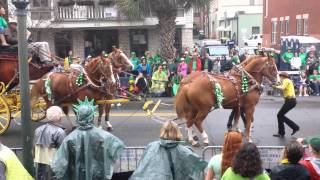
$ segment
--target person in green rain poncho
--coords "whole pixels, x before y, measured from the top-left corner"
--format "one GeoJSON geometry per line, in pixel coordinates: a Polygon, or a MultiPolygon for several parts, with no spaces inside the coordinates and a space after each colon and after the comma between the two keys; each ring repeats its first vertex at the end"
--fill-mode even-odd
{"type": "Polygon", "coordinates": [[[197,180],[201,179],[201,172],[207,167],[207,162],[201,159],[197,154],[192,152],[189,148],[183,145],[182,136],[181,132],[178,126],[172,121],[166,121],[163,125],[160,131],[160,139],[151,143],[147,146],[145,151],[140,160],[137,168],[132,175],[129,180],[197,180]]]}
{"type": "Polygon", "coordinates": [[[294,54],[292,52],[292,48],[290,47],[288,47],[287,52],[284,53],[281,57],[284,64],[283,69],[280,70],[286,70],[284,71],[289,70],[291,69],[290,64],[291,60],[294,56],[294,54]]]}
{"type": "Polygon", "coordinates": [[[119,157],[125,146],[121,140],[108,132],[94,126],[93,120],[96,113],[97,106],[93,106],[95,100],[89,101],[86,96],[84,101],[78,100],[79,104],[74,106],[74,110],[76,115],[76,120],[78,127],[65,138],[55,155],[52,161],[51,168],[55,175],[55,178],[65,180],[91,180],[95,179],[104,180],[108,180],[112,178],[113,172],[113,166],[119,157]]]}
{"type": "Polygon", "coordinates": [[[180,85],[180,81],[181,81],[183,77],[176,72],[175,72],[171,79],[172,88],[172,92],[174,96],[176,95],[179,89],[180,85]]]}

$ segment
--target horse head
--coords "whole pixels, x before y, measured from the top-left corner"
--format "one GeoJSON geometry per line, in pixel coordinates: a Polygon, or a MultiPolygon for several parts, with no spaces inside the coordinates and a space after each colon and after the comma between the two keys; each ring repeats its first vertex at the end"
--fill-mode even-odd
{"type": "Polygon", "coordinates": [[[254,76],[259,76],[257,80],[260,81],[262,80],[262,77],[266,77],[273,83],[279,82],[278,81],[279,79],[277,65],[276,67],[275,59],[268,55],[267,57],[265,56],[255,56],[248,59],[242,63],[243,67],[251,74],[254,76]]]}
{"type": "Polygon", "coordinates": [[[85,67],[86,71],[90,76],[91,80],[95,82],[93,83],[98,83],[102,86],[108,84],[115,84],[116,82],[114,75],[112,66],[111,59],[101,56],[99,57],[93,58],[85,67]]]}
{"type": "Polygon", "coordinates": [[[109,55],[110,60],[111,58],[112,64],[116,69],[129,70],[133,69],[134,66],[129,59],[120,49],[116,48],[114,48],[112,52],[109,55]]]}

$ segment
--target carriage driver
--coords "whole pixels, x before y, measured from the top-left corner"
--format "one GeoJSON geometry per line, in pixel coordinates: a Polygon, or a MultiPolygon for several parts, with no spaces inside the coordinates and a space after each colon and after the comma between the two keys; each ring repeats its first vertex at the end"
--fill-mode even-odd
{"type": "MultiPolygon", "coordinates": [[[[39,56],[41,63],[45,64],[49,64],[52,63],[50,50],[49,46],[47,42],[31,42],[30,40],[31,32],[27,30],[27,38],[29,43],[28,48],[30,51],[35,53],[39,56]]],[[[5,33],[5,37],[7,41],[10,45],[17,45],[18,41],[17,30],[17,23],[16,21],[13,21],[9,22],[9,29],[8,27],[5,33]]]]}

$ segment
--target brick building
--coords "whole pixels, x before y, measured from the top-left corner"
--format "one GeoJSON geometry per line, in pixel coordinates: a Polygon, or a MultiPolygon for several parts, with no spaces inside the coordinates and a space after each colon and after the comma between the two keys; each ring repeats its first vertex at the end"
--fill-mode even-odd
{"type": "Polygon", "coordinates": [[[263,42],[263,46],[268,47],[279,49],[280,47],[280,36],[290,36],[294,35],[299,36],[312,36],[316,38],[320,39],[320,15],[319,11],[320,7],[320,3],[319,0],[264,0],[263,13],[263,31],[264,37],[263,42]]]}
{"type": "MultiPolygon", "coordinates": [[[[32,31],[34,41],[46,41],[50,44],[51,51],[60,57],[65,57],[68,51],[72,49],[76,57],[85,58],[89,52],[94,52],[91,54],[97,54],[103,50],[110,51],[113,45],[120,47],[127,55],[131,51],[135,51],[139,56],[143,55],[146,50],[155,50],[160,47],[160,41],[158,24],[158,20],[151,11],[150,15],[141,21],[132,21],[119,12],[114,4],[114,0],[90,0],[86,1],[58,0],[30,0],[29,11],[30,23],[27,27],[32,31]],[[77,2],[87,2],[81,4],[77,2]]],[[[183,9],[179,9],[177,14],[176,25],[176,40],[175,45],[178,50],[182,50],[185,47],[192,46],[193,42],[193,10],[187,11],[183,9]]]]}

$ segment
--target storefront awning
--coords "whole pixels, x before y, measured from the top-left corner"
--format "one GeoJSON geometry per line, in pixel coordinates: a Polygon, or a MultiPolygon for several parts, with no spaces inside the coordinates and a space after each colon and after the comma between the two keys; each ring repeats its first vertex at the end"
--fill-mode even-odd
{"type": "Polygon", "coordinates": [[[86,6],[93,6],[94,4],[93,0],[78,0],[75,2],[79,5],[86,6]]]}
{"type": "Polygon", "coordinates": [[[75,0],[58,0],[58,5],[61,6],[71,6],[75,4],[75,0]]]}
{"type": "Polygon", "coordinates": [[[110,6],[114,5],[115,1],[114,3],[114,0],[99,0],[99,5],[103,5],[110,6]]]}

